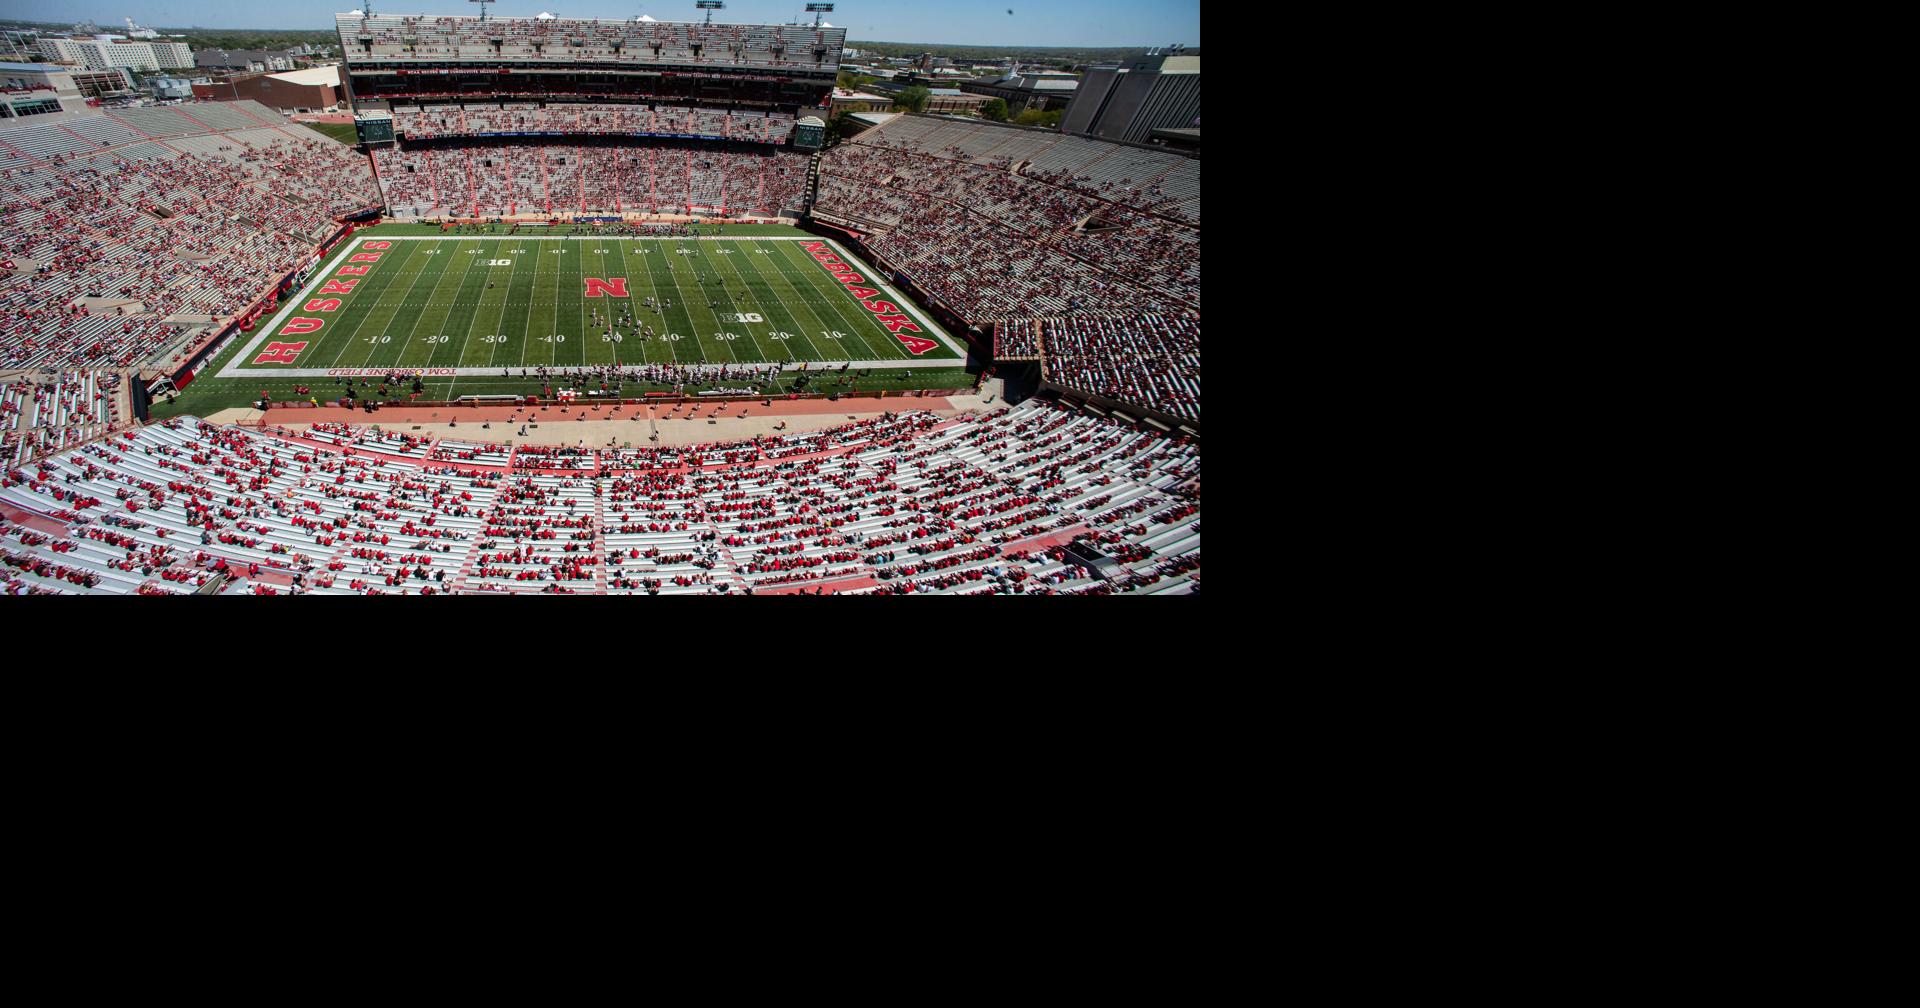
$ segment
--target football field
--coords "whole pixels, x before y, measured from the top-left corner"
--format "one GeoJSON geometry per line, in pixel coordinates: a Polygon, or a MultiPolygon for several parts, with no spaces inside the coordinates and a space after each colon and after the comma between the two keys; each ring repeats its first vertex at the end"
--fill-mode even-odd
{"type": "Polygon", "coordinates": [[[594,366],[782,364],[789,370],[848,364],[855,368],[951,368],[965,365],[966,348],[838,244],[808,237],[670,237],[526,235],[450,237],[371,234],[357,235],[315,269],[300,292],[253,332],[218,377],[263,379],[409,373],[432,377],[515,377],[530,369],[594,366]]]}

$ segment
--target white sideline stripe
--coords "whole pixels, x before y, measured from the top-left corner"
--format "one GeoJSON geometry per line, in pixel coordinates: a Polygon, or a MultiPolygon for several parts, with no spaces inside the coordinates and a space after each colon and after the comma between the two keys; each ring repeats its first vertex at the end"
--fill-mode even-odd
{"type": "MultiPolygon", "coordinates": [[[[874,270],[864,260],[847,252],[837,241],[809,236],[727,237],[577,236],[502,235],[494,236],[443,236],[433,235],[387,236],[372,234],[352,241],[264,326],[214,377],[222,378],[329,377],[339,370],[409,373],[427,368],[302,368],[296,369],[243,367],[256,350],[325,281],[334,278],[335,269],[366,241],[495,241],[509,238],[542,241],[650,241],[683,243],[687,241],[824,241],[844,261],[860,264],[865,274],[874,270]]],[[[842,364],[864,368],[963,367],[967,356],[945,329],[926,317],[912,300],[899,294],[889,283],[868,276],[944,347],[959,357],[926,359],[798,362],[782,370],[800,371],[802,362],[810,372],[838,367],[842,364]]],[[[478,377],[492,376],[493,368],[433,369],[433,376],[478,377]]],[[[775,362],[741,362],[743,367],[759,369],[775,362]]],[[[579,365],[584,369],[607,365],[579,365]]],[[[626,368],[653,365],[621,365],[626,368]]],[[[861,311],[867,310],[855,300],[861,311]]]]}

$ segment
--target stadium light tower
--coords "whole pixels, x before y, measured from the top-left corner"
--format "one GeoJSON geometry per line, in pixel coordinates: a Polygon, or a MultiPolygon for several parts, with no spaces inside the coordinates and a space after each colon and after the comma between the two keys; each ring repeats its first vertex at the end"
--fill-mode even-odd
{"type": "Polygon", "coordinates": [[[725,3],[721,0],[696,0],[695,8],[706,11],[706,24],[711,25],[714,10],[724,9],[725,3]]]}
{"type": "Polygon", "coordinates": [[[495,2],[495,0],[469,0],[472,2],[482,4],[482,11],[480,17],[482,21],[486,20],[487,14],[487,9],[484,5],[495,2]]]}
{"type": "Polygon", "coordinates": [[[807,12],[814,14],[814,27],[818,28],[821,23],[823,14],[834,11],[834,3],[807,3],[805,8],[807,12]]]}

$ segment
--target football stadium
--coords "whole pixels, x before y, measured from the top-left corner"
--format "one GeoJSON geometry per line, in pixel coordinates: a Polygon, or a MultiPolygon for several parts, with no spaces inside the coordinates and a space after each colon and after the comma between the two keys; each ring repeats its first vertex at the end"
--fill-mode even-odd
{"type": "Polygon", "coordinates": [[[349,11],[335,16],[344,143],[253,97],[111,104],[67,100],[57,65],[0,63],[16,114],[0,119],[0,581],[6,594],[613,594],[1198,594],[1200,579],[1199,165],[1195,127],[1191,149],[942,112],[834,113],[848,33],[814,12],[789,24],[725,24],[711,0],[685,21],[349,11]]]}

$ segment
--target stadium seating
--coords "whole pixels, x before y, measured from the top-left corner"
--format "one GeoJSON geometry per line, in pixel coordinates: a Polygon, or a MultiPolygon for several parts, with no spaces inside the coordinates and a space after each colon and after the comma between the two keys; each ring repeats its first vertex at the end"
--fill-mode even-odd
{"type": "Polygon", "coordinates": [[[109,370],[50,370],[46,371],[0,373],[0,465],[13,466],[84,443],[111,431],[131,419],[122,373],[109,370]]]}
{"type": "Polygon", "coordinates": [[[737,141],[784,144],[795,123],[792,115],[601,103],[553,104],[542,107],[529,102],[467,103],[425,106],[397,105],[392,108],[396,133],[408,140],[536,132],[618,136],[699,135],[737,141]]]}
{"type": "Polygon", "coordinates": [[[372,175],[366,162],[344,146],[287,121],[252,101],[128,109],[0,128],[0,259],[13,265],[0,269],[0,367],[131,366],[166,352],[199,322],[239,311],[279,274],[292,269],[337,227],[339,218],[371,207],[372,175]]]}
{"type": "Polygon", "coordinates": [[[1199,420],[1199,327],[1197,315],[1151,313],[1137,316],[1071,316],[1040,320],[1038,341],[1044,352],[1044,377],[1063,385],[1124,401],[1138,403],[1185,419],[1199,420]]]}
{"type": "Polygon", "coordinates": [[[703,24],[551,18],[487,18],[376,15],[368,18],[357,12],[335,15],[350,60],[369,63],[530,62],[602,63],[628,65],[663,63],[749,68],[836,67],[846,34],[844,29],[806,26],[703,24]]]}
{"type": "Polygon", "coordinates": [[[560,143],[446,145],[416,148],[380,147],[374,153],[389,214],[398,218],[477,214],[490,215],[592,212],[689,213],[691,209],[772,214],[798,203],[805,188],[807,160],[802,154],[735,149],[694,141],[663,141],[638,147],[578,147],[560,143]]]}
{"type": "Polygon", "coordinates": [[[210,587],[223,575],[228,593],[479,593],[709,594],[807,589],[890,594],[1171,594],[1197,591],[1199,580],[1199,450],[1194,443],[1031,401],[1011,409],[946,419],[926,412],[890,414],[822,431],[716,445],[642,449],[508,448],[322,425],[304,431],[256,432],[183,418],[134,430],[6,472],[0,486],[0,586],[5,593],[186,593],[210,587]],[[1089,568],[1085,550],[1113,561],[1105,572],[1089,568]]]}
{"type": "Polygon", "coordinates": [[[1032,319],[1010,319],[996,323],[994,330],[994,356],[996,360],[1038,360],[1040,356],[1039,322],[1032,319]]]}
{"type": "Polygon", "coordinates": [[[899,116],[822,155],[814,213],[868,230],[867,247],[925,291],[971,322],[996,322],[997,351],[1006,359],[1041,359],[1046,379],[1193,421],[1198,419],[1199,202],[1197,161],[1164,151],[945,117],[899,116]]]}

